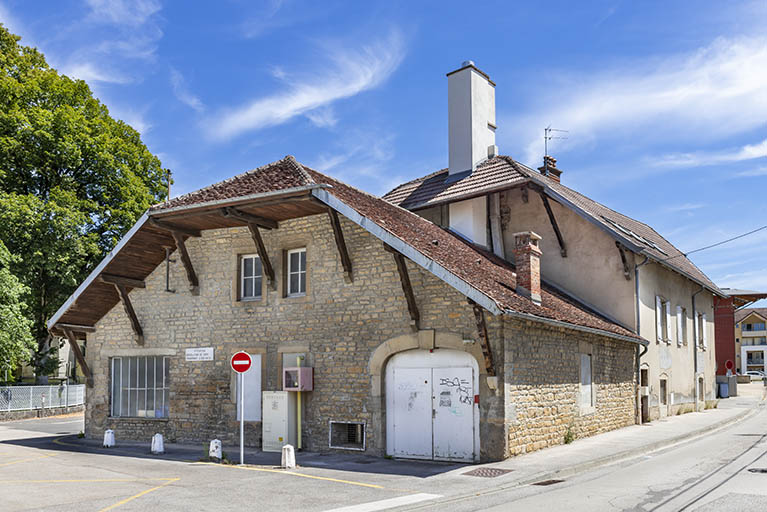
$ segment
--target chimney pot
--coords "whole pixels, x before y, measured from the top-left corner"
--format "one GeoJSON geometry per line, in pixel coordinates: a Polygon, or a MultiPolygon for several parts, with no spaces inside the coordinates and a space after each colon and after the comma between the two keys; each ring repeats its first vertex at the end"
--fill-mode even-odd
{"type": "Polygon", "coordinates": [[[540,257],[542,253],[539,246],[540,236],[531,231],[514,233],[515,245],[514,249],[516,272],[516,292],[532,300],[535,304],[540,305],[541,301],[540,257]]]}
{"type": "Polygon", "coordinates": [[[549,155],[545,155],[543,159],[545,164],[537,169],[544,175],[558,182],[560,182],[562,171],[556,167],[557,160],[553,157],[549,155]]]}

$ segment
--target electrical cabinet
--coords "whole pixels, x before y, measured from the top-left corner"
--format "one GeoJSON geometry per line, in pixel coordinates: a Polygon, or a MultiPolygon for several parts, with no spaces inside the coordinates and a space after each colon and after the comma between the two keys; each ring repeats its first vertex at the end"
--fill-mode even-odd
{"type": "Polygon", "coordinates": [[[288,391],[313,391],[313,368],[309,367],[289,367],[283,369],[283,390],[288,391]]]}
{"type": "Polygon", "coordinates": [[[280,452],[284,445],[290,444],[295,447],[297,442],[296,393],[284,391],[264,391],[262,395],[262,451],[267,452],[280,452]]]}

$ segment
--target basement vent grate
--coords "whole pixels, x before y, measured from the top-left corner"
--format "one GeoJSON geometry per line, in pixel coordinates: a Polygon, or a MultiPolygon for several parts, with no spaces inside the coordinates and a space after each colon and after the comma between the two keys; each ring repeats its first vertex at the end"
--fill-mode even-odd
{"type": "Polygon", "coordinates": [[[478,468],[461,474],[467,476],[471,476],[488,478],[492,478],[501,476],[514,470],[503,469],[497,468],[478,468]]]}
{"type": "Polygon", "coordinates": [[[531,485],[542,486],[547,486],[564,482],[564,480],[556,479],[548,479],[550,480],[546,480],[534,483],[531,485]]]}
{"type": "Polygon", "coordinates": [[[365,451],[365,422],[344,422],[330,421],[329,436],[329,447],[348,450],[365,451]]]}
{"type": "Polygon", "coordinates": [[[749,468],[748,471],[752,473],[767,473],[767,468],[749,468]]]}

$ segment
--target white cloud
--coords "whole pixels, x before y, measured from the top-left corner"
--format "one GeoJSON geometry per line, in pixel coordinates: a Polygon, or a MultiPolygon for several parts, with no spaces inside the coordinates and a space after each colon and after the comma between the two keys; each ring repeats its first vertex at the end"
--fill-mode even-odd
{"type": "Polygon", "coordinates": [[[201,100],[190,91],[182,74],[174,68],[170,68],[170,79],[174,94],[178,100],[195,110],[201,113],[205,108],[201,100]]]}
{"type": "Polygon", "coordinates": [[[767,138],[763,142],[744,146],[739,149],[735,149],[726,151],[712,151],[688,153],[679,153],[666,155],[653,159],[652,164],[659,167],[695,167],[737,162],[767,157],[767,138]]]}
{"type": "Polygon", "coordinates": [[[405,51],[403,42],[399,33],[394,31],[386,38],[375,43],[352,49],[347,47],[330,49],[327,58],[329,62],[322,65],[319,71],[310,76],[295,77],[287,91],[256,99],[235,109],[231,109],[216,116],[207,123],[210,136],[215,139],[229,139],[246,132],[284,123],[294,118],[329,105],[338,100],[351,97],[380,85],[395,71],[403,59],[405,51]]]}
{"type": "Polygon", "coordinates": [[[98,82],[118,84],[126,84],[134,81],[128,76],[116,71],[97,67],[93,62],[80,62],[62,66],[59,69],[60,72],[72,78],[84,80],[89,83],[98,82]]]}
{"type": "Polygon", "coordinates": [[[305,115],[316,127],[331,127],[337,124],[338,120],[332,107],[328,105],[308,112],[305,115]]]}
{"type": "Polygon", "coordinates": [[[516,116],[500,126],[509,126],[510,142],[523,143],[526,163],[537,163],[543,153],[542,128],[550,123],[570,131],[570,138],[559,146],[563,149],[602,138],[633,136],[666,141],[672,136],[679,140],[686,138],[716,140],[726,136],[745,132],[763,125],[767,112],[767,36],[732,39],[719,38],[709,45],[687,54],[659,58],[650,62],[629,62],[625,68],[585,75],[540,77],[538,82],[545,84],[539,91],[542,104],[534,107],[535,111],[516,116]]]}
{"type": "Polygon", "coordinates": [[[136,27],[144,24],[152,16],[161,10],[161,3],[157,0],[85,0],[91,10],[89,18],[94,21],[110,23],[117,25],[126,25],[132,27],[136,27]]]}
{"type": "Polygon", "coordinates": [[[767,176],[767,166],[739,172],[734,175],[737,177],[750,177],[767,176]]]}
{"type": "Polygon", "coordinates": [[[673,213],[676,212],[686,212],[699,209],[704,207],[707,205],[700,203],[687,203],[679,205],[666,207],[665,211],[673,213]]]}

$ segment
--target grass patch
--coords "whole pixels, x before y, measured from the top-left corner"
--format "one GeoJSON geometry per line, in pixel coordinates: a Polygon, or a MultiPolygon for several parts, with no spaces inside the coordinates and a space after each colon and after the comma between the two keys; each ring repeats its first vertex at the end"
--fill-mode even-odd
{"type": "Polygon", "coordinates": [[[718,408],[718,406],[719,400],[708,400],[706,401],[705,402],[705,410],[714,409],[718,408]]]}
{"type": "Polygon", "coordinates": [[[694,406],[693,406],[689,404],[687,404],[680,406],[677,410],[676,415],[678,416],[684,414],[690,413],[694,411],[694,406]]]}
{"type": "Polygon", "coordinates": [[[564,435],[564,443],[566,444],[570,444],[576,439],[576,435],[572,426],[573,425],[569,425],[566,430],[565,434],[564,435]]]}

